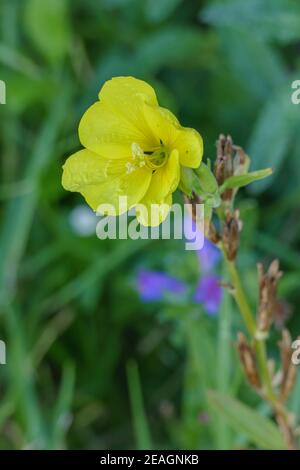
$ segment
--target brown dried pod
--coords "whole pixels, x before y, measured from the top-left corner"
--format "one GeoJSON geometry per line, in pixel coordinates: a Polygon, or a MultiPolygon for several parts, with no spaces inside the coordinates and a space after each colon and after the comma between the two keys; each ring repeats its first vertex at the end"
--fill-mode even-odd
{"type": "Polygon", "coordinates": [[[279,260],[274,260],[271,264],[267,272],[265,272],[262,264],[257,265],[258,272],[259,288],[259,302],[257,318],[257,325],[259,333],[267,333],[274,318],[274,313],[277,300],[277,292],[278,282],[283,273],[279,269],[279,260]]]}
{"type": "Polygon", "coordinates": [[[184,203],[188,205],[188,207],[190,214],[191,217],[194,222],[197,222],[197,217],[196,206],[200,204],[203,204],[203,202],[199,196],[197,194],[193,193],[191,197],[183,193],[183,197],[184,203]]]}
{"type": "Polygon", "coordinates": [[[294,385],[296,377],[296,366],[292,362],[292,357],[293,351],[291,346],[292,344],[291,336],[288,330],[284,329],[282,332],[282,339],[279,343],[279,345],[281,356],[281,361],[282,375],[280,395],[281,401],[286,401],[290,394],[294,385]]]}
{"type": "Polygon", "coordinates": [[[232,213],[228,208],[226,211],[222,234],[222,238],[224,249],[226,256],[229,261],[233,261],[236,257],[239,245],[240,236],[240,232],[242,227],[242,223],[239,217],[239,212],[240,211],[236,210],[232,213]]]}
{"type": "Polygon", "coordinates": [[[221,239],[221,238],[213,222],[211,220],[210,222],[207,237],[212,243],[217,244],[221,239]]]}
{"type": "MultiPolygon", "coordinates": [[[[225,180],[232,176],[234,172],[233,163],[233,145],[231,136],[226,137],[221,133],[217,142],[217,157],[216,159],[214,173],[219,186],[223,184],[225,180]]],[[[231,200],[233,193],[233,189],[226,189],[221,196],[223,200],[231,200]]]]}
{"type": "Polygon", "coordinates": [[[244,334],[240,332],[238,334],[237,346],[241,362],[246,376],[250,384],[256,389],[260,389],[261,385],[256,361],[255,352],[250,346],[244,334]]]}

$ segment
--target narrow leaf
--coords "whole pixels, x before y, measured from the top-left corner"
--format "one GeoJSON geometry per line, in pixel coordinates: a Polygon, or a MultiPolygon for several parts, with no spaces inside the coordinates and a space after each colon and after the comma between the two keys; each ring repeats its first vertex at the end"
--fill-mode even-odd
{"type": "Polygon", "coordinates": [[[270,420],[262,416],[252,409],[239,401],[221,393],[214,391],[208,391],[208,400],[210,404],[217,412],[221,413],[236,432],[244,434],[248,438],[251,443],[256,444],[259,448],[273,450],[286,449],[280,433],[275,424],[270,420]]]}
{"type": "Polygon", "coordinates": [[[229,178],[224,182],[220,189],[221,194],[225,189],[230,189],[239,188],[247,185],[255,181],[257,181],[267,177],[271,175],[272,171],[271,167],[266,169],[251,172],[243,175],[236,175],[229,178]]]}
{"type": "Polygon", "coordinates": [[[127,377],[129,393],[131,405],[133,424],[136,440],[137,445],[138,449],[150,449],[152,448],[150,432],[146,415],[139,374],[136,362],[134,361],[129,361],[127,364],[127,377]]]}

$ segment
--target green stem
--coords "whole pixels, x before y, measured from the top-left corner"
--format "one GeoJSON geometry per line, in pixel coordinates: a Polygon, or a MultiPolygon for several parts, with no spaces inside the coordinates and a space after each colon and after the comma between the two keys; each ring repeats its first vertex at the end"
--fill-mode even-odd
{"type": "Polygon", "coordinates": [[[254,343],[261,381],[263,386],[266,400],[268,400],[274,411],[278,424],[283,436],[288,449],[296,449],[297,445],[295,440],[294,433],[289,421],[289,416],[284,406],[280,402],[275,394],[268,366],[265,339],[263,338],[257,338],[256,331],[256,323],[251,311],[247,298],[242,285],[238,271],[234,262],[226,260],[226,255],[224,252],[224,256],[227,264],[234,290],[233,294],[241,313],[249,333],[254,343]]]}
{"type": "Polygon", "coordinates": [[[276,397],[274,393],[268,366],[265,342],[263,339],[256,339],[256,324],[254,319],[246,296],[242,285],[238,271],[234,262],[227,260],[227,264],[234,290],[233,294],[241,313],[248,331],[252,338],[255,344],[256,355],[260,372],[261,379],[265,389],[268,399],[272,402],[276,401],[276,397]]]}
{"type": "MultiPolygon", "coordinates": [[[[255,339],[256,328],[256,324],[254,319],[249,305],[241,283],[240,277],[234,262],[226,260],[227,261],[227,265],[230,275],[232,284],[233,284],[234,291],[233,295],[239,308],[243,318],[246,326],[251,336],[255,339]]],[[[226,255],[224,253],[225,259],[226,259],[226,255]]]]}
{"type": "MultiPolygon", "coordinates": [[[[232,366],[231,362],[232,358],[231,353],[231,326],[232,298],[227,290],[224,290],[223,297],[218,318],[218,339],[217,362],[217,367],[216,369],[217,373],[216,380],[217,390],[225,394],[229,393],[231,382],[231,372],[232,366]]],[[[218,423],[217,430],[217,442],[218,448],[224,450],[231,448],[231,436],[230,429],[226,420],[222,413],[217,416],[218,423]]],[[[225,273],[225,263],[223,263],[222,271],[225,273]]]]}
{"type": "Polygon", "coordinates": [[[274,393],[273,387],[268,367],[265,340],[255,340],[255,347],[256,355],[259,366],[261,378],[264,385],[266,394],[269,401],[273,403],[277,401],[276,395],[274,393]]]}

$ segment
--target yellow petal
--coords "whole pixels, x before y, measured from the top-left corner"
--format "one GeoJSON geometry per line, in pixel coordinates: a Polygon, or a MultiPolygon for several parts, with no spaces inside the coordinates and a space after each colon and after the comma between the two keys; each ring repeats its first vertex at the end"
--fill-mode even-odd
{"type": "Polygon", "coordinates": [[[115,77],[105,83],[99,93],[100,102],[104,103],[108,107],[115,113],[131,124],[143,134],[147,136],[147,127],[143,113],[143,103],[147,103],[153,105],[158,105],[156,95],[154,89],[144,81],[129,76],[127,77],[115,77]]]}
{"type": "Polygon", "coordinates": [[[161,140],[165,146],[170,149],[177,149],[179,153],[179,159],[181,164],[188,167],[197,168],[201,162],[203,154],[203,143],[202,138],[196,130],[182,127],[175,116],[168,110],[162,107],[145,104],[144,107],[144,114],[148,124],[151,133],[157,144],[159,144],[161,140]]]}
{"type": "Polygon", "coordinates": [[[126,172],[126,160],[113,160],[111,161],[103,158],[97,154],[86,149],[77,152],[69,157],[66,161],[63,167],[62,185],[66,190],[79,192],[88,185],[100,184],[109,178],[119,177],[126,172]]]}
{"type": "Polygon", "coordinates": [[[203,153],[203,142],[202,138],[199,133],[195,130],[190,128],[182,128],[177,137],[175,141],[172,145],[179,151],[179,157],[181,165],[193,168],[197,168],[200,164],[202,159],[203,153]]]}
{"type": "Polygon", "coordinates": [[[70,191],[80,192],[85,198],[88,204],[96,211],[101,204],[112,204],[112,212],[107,211],[113,215],[123,213],[142,199],[148,189],[151,179],[151,170],[144,167],[140,168],[129,174],[126,174],[126,160],[107,160],[88,150],[81,150],[68,158],[63,168],[62,184],[64,188],[70,191]],[[120,207],[119,202],[119,196],[127,196],[127,206],[120,207]]]}
{"type": "Polygon", "coordinates": [[[147,138],[131,123],[120,115],[116,113],[109,107],[105,104],[100,102],[95,102],[84,114],[79,125],[79,138],[82,145],[92,151],[107,158],[127,158],[131,156],[131,146],[133,142],[137,143],[143,148],[147,148],[148,144],[147,138]]]}
{"type": "Polygon", "coordinates": [[[144,104],[144,115],[147,122],[149,128],[148,133],[150,132],[157,145],[159,145],[161,142],[168,147],[170,145],[176,140],[180,126],[180,125],[176,117],[168,110],[164,108],[157,106],[153,106],[148,104],[144,104]]]}
{"type": "Polygon", "coordinates": [[[138,105],[140,101],[154,105],[158,105],[155,91],[150,85],[143,81],[130,76],[126,77],[115,77],[110,80],[105,82],[99,93],[99,100],[107,103],[116,110],[120,111],[123,113],[133,106],[138,105]]]}
{"type": "Polygon", "coordinates": [[[171,153],[166,164],[162,167],[156,170],[152,177],[150,185],[148,190],[144,198],[148,202],[161,203],[167,195],[174,192],[177,188],[179,183],[180,177],[180,171],[179,156],[178,152],[175,148],[171,153]]]}
{"type": "Polygon", "coordinates": [[[159,203],[154,204],[154,202],[144,198],[136,208],[136,216],[140,224],[146,226],[157,226],[161,224],[165,220],[169,213],[170,209],[172,205],[172,194],[169,194],[166,198],[159,203]]]}

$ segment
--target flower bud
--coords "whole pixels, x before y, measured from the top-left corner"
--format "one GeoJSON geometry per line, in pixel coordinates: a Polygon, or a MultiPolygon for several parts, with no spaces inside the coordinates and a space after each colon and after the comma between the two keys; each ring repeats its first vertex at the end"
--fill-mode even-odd
{"type": "Polygon", "coordinates": [[[214,195],[218,190],[218,184],[215,177],[210,168],[206,164],[202,162],[199,168],[195,169],[194,171],[196,174],[198,178],[198,182],[200,190],[201,191],[206,194],[214,195]]]}
{"type": "Polygon", "coordinates": [[[209,167],[205,164],[201,163],[200,167],[196,169],[182,167],[181,170],[180,189],[191,198],[193,194],[197,194],[203,203],[205,203],[214,208],[220,206],[220,198],[217,181],[214,176],[209,167]]]}

